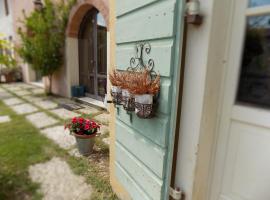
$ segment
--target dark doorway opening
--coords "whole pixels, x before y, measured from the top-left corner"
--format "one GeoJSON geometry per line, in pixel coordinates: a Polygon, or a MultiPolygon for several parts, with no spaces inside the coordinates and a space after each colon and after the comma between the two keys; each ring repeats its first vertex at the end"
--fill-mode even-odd
{"type": "Polygon", "coordinates": [[[79,34],[79,81],[80,85],[85,87],[86,96],[102,101],[107,93],[106,89],[107,83],[107,30],[105,25],[105,21],[101,14],[97,11],[99,10],[93,8],[86,14],[81,24],[79,34]]]}

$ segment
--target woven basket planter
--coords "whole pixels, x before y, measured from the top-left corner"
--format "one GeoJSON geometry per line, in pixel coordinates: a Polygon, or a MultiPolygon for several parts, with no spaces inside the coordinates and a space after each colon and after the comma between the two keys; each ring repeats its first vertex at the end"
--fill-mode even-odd
{"type": "Polygon", "coordinates": [[[123,89],[122,92],[122,104],[124,109],[131,112],[135,111],[135,99],[133,95],[131,95],[129,91],[125,89],[123,89]]]}
{"type": "Polygon", "coordinates": [[[111,89],[111,94],[113,103],[117,105],[121,105],[122,101],[122,90],[121,88],[116,86],[112,86],[111,89]]]}
{"type": "Polygon", "coordinates": [[[149,118],[153,117],[153,95],[148,94],[144,94],[142,95],[135,95],[135,112],[138,117],[143,118],[149,118]]]}

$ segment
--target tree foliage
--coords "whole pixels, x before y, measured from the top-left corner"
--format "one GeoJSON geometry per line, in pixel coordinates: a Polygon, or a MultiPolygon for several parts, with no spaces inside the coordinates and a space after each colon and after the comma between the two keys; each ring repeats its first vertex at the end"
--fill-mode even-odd
{"type": "Polygon", "coordinates": [[[68,20],[69,12],[71,8],[74,4],[76,0],[63,1],[65,0],[60,1],[60,3],[53,3],[52,0],[45,0],[45,3],[43,9],[39,11],[35,9],[28,17],[24,13],[24,18],[23,23],[24,27],[19,28],[18,32],[21,38],[21,45],[18,49],[19,55],[35,70],[40,72],[43,76],[48,76],[50,81],[50,93],[52,84],[51,82],[53,73],[60,68],[63,63],[65,40],[65,33],[66,27],[68,20]]]}
{"type": "Polygon", "coordinates": [[[4,65],[6,67],[10,68],[15,66],[16,64],[15,59],[13,58],[11,53],[7,53],[7,51],[11,52],[13,49],[12,45],[11,44],[8,40],[3,39],[4,35],[0,34],[0,51],[1,49],[0,56],[0,65],[4,65]]]}

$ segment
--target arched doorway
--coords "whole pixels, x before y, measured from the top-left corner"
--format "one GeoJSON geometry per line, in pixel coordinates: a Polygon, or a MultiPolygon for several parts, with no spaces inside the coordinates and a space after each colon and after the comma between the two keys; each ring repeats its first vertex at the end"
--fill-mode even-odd
{"type": "Polygon", "coordinates": [[[105,20],[100,12],[96,8],[92,8],[87,12],[82,21],[80,27],[78,34],[79,62],[79,84],[85,87],[85,92],[86,96],[99,100],[103,100],[105,96],[106,92],[107,80],[107,30],[105,20]]]}

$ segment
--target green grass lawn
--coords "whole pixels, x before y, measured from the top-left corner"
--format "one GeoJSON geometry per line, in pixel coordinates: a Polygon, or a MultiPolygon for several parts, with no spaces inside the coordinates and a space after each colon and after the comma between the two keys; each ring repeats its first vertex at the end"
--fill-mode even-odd
{"type": "Polygon", "coordinates": [[[17,115],[0,101],[0,115],[9,115],[12,120],[8,123],[4,123],[0,124],[0,199],[7,200],[42,199],[42,195],[38,191],[39,185],[30,181],[28,174],[28,167],[31,165],[47,161],[56,156],[63,158],[68,162],[75,173],[85,176],[87,181],[92,185],[94,191],[91,199],[96,200],[102,200],[117,199],[117,198],[112,191],[108,180],[106,180],[99,176],[98,170],[85,158],[75,158],[70,156],[66,151],[61,149],[55,144],[44,136],[39,133],[39,131],[22,116],[17,115]]]}

